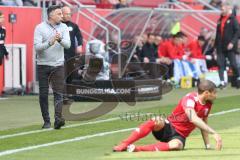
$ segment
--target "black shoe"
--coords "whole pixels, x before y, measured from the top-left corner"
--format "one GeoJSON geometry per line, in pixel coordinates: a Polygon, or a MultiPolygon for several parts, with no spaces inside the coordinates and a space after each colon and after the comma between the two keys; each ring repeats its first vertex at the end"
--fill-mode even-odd
{"type": "Polygon", "coordinates": [[[65,125],[65,120],[63,119],[57,119],[56,121],[55,119],[54,125],[54,129],[59,129],[63,126],[65,125]]]}
{"type": "Polygon", "coordinates": [[[42,125],[42,129],[47,129],[51,128],[51,123],[49,122],[44,122],[43,127],[42,125]]]}

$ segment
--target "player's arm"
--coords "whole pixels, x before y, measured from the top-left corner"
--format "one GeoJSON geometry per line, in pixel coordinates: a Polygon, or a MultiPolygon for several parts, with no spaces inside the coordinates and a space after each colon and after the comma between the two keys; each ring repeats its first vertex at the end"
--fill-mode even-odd
{"type": "MultiPolygon", "coordinates": [[[[201,132],[202,136],[205,146],[206,149],[210,149],[211,148],[210,145],[209,137],[209,133],[201,129],[201,132]]],[[[208,124],[208,118],[207,117],[202,120],[207,124],[208,124]]]]}
{"type": "Polygon", "coordinates": [[[198,117],[194,109],[192,108],[187,108],[186,107],[185,112],[191,123],[192,122],[194,124],[200,129],[210,134],[212,134],[216,142],[216,149],[219,150],[222,148],[222,142],[221,138],[219,134],[217,134],[217,132],[207,125],[202,119],[198,117]]]}

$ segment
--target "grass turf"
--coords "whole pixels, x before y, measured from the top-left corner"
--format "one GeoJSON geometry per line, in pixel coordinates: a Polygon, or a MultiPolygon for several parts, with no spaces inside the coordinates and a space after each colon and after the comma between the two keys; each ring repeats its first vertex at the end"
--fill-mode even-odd
{"type": "MultiPolygon", "coordinates": [[[[239,149],[240,151],[240,118],[240,111],[223,115],[215,116],[210,118],[209,122],[211,126],[222,134],[224,147],[223,151],[205,151],[203,148],[203,143],[200,135],[198,131],[195,132],[188,138],[185,151],[173,152],[141,153],[112,153],[111,148],[122,139],[126,137],[130,132],[119,133],[106,136],[99,137],[68,143],[32,150],[4,156],[0,156],[0,160],[19,159],[33,159],[40,160],[47,159],[51,160],[76,159],[87,159],[85,160],[99,159],[169,159],[240,159],[239,149]]],[[[141,116],[140,120],[136,118],[132,120],[124,119],[115,121],[64,129],[57,131],[52,131],[4,139],[0,139],[0,152],[8,150],[15,149],[57,141],[83,136],[122,129],[135,127],[142,122],[146,118],[141,116]]],[[[40,118],[34,118],[33,113],[37,115],[39,111],[36,113],[37,102],[37,97],[22,97],[21,102],[17,101],[19,97],[14,97],[0,103],[1,110],[6,107],[1,104],[7,104],[11,101],[11,104],[7,110],[2,110],[0,117],[5,117],[9,113],[16,116],[12,118],[10,123],[17,122],[11,126],[17,126],[20,128],[8,127],[12,129],[3,129],[0,131],[0,135],[4,135],[39,129],[39,123],[34,122],[27,126],[23,127],[19,122],[23,118],[25,120],[33,117],[33,122],[40,118]],[[23,113],[29,112],[29,118],[21,117],[23,113]],[[29,106],[21,108],[17,108],[16,105],[20,107],[25,105],[31,104],[33,108],[29,106]],[[11,107],[15,109],[11,111],[11,107]]],[[[169,114],[181,96],[187,92],[186,90],[178,90],[170,95],[166,95],[162,101],[142,102],[133,107],[129,107],[125,103],[121,103],[117,109],[109,114],[102,117],[103,119],[111,117],[118,117],[128,112],[135,114],[139,112],[142,113],[152,113],[169,114]]],[[[235,108],[240,108],[239,103],[240,96],[233,90],[227,90],[228,94],[220,94],[220,98],[215,102],[212,113],[218,112],[235,108]]],[[[151,135],[137,143],[138,144],[147,144],[156,142],[155,141],[151,135]]],[[[84,109],[88,108],[89,103],[85,103],[84,109]]]]}

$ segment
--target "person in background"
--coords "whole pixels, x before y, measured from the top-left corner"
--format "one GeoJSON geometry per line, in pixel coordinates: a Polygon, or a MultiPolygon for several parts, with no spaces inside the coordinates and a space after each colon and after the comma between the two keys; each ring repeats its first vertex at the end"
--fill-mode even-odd
{"type": "Polygon", "coordinates": [[[37,6],[37,2],[36,4],[37,1],[31,0],[22,0],[23,4],[23,6],[37,6]]]}
{"type": "MultiPolygon", "coordinates": [[[[72,15],[71,8],[67,7],[69,6],[64,6],[62,9],[63,16],[63,20],[62,22],[67,25],[69,32],[70,36],[71,44],[70,48],[66,49],[64,49],[64,58],[66,63],[69,59],[70,59],[76,56],[81,54],[83,51],[83,47],[82,49],[83,43],[83,38],[80,30],[77,24],[76,24],[71,21],[72,15]]],[[[66,83],[71,83],[72,79],[73,79],[73,75],[68,76],[70,77],[66,77],[67,79],[66,83]]],[[[68,66],[66,66],[66,69],[68,69],[68,66]]]]}
{"type": "Polygon", "coordinates": [[[148,34],[148,39],[146,43],[143,45],[142,52],[142,58],[144,63],[155,62],[156,62],[157,54],[156,48],[154,43],[155,41],[155,35],[151,33],[148,34]]]}
{"type": "Polygon", "coordinates": [[[202,47],[204,44],[205,39],[204,38],[203,36],[198,36],[198,39],[194,41],[193,41],[189,44],[187,48],[189,49],[190,54],[189,56],[190,60],[189,60],[194,66],[196,70],[197,74],[197,79],[199,79],[201,75],[202,75],[208,71],[206,63],[206,57],[207,56],[203,55],[202,47]]]}
{"type": "Polygon", "coordinates": [[[4,55],[5,57],[8,61],[8,53],[5,46],[6,31],[5,27],[3,27],[4,20],[4,16],[2,12],[0,10],[0,65],[2,65],[4,59],[4,55]]]}
{"type": "Polygon", "coordinates": [[[180,34],[176,34],[171,36],[173,37],[163,43],[162,43],[158,51],[158,57],[165,60],[165,64],[167,64],[169,68],[169,74],[168,78],[174,77],[174,82],[177,86],[179,84],[182,76],[184,76],[184,69],[182,63],[183,52],[181,48],[182,42],[182,38],[180,34]]]}
{"type": "Polygon", "coordinates": [[[64,89],[64,49],[70,49],[71,43],[68,28],[66,25],[61,22],[63,16],[61,7],[56,5],[48,7],[47,12],[48,20],[41,23],[36,26],[34,33],[34,46],[36,51],[37,59],[36,57],[37,63],[37,71],[39,83],[39,101],[42,115],[44,122],[42,127],[43,129],[52,127],[51,126],[48,101],[49,84],[51,84],[53,90],[54,102],[55,113],[54,118],[55,118],[54,127],[56,129],[60,129],[64,124],[65,126],[65,121],[62,116],[63,97],[64,89]]]}
{"type": "Polygon", "coordinates": [[[157,53],[158,48],[163,41],[162,37],[160,35],[156,34],[155,37],[154,43],[156,50],[157,53]]]}
{"type": "Polygon", "coordinates": [[[240,87],[240,71],[238,67],[237,66],[236,60],[237,46],[240,29],[238,21],[234,15],[232,13],[232,6],[227,2],[226,2],[222,4],[221,12],[222,12],[220,19],[218,21],[216,36],[215,41],[215,47],[217,51],[217,61],[219,68],[219,75],[221,82],[220,86],[219,86],[221,89],[226,87],[227,84],[225,84],[224,79],[224,72],[226,68],[226,59],[227,57],[230,62],[230,64],[233,71],[235,82],[236,80],[236,88],[239,89],[240,87]]]}
{"type": "Polygon", "coordinates": [[[119,0],[119,3],[115,5],[115,8],[118,9],[123,8],[127,8],[128,6],[127,0],[119,0]]]}
{"type": "Polygon", "coordinates": [[[2,5],[9,6],[23,6],[23,1],[21,0],[0,0],[2,1],[2,5]]]}

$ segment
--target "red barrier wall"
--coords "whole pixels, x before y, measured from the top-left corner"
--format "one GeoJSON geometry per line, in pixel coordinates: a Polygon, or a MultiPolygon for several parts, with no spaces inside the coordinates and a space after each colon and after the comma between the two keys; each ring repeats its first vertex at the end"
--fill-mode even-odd
{"type": "MultiPolygon", "coordinates": [[[[6,32],[6,44],[15,43],[22,44],[26,44],[27,50],[27,79],[27,84],[33,81],[33,41],[34,29],[37,24],[41,22],[41,10],[40,8],[16,7],[0,7],[0,11],[2,11],[5,17],[5,22],[4,26],[6,27],[7,34],[6,32]],[[9,23],[9,19],[8,14],[13,13],[17,14],[17,22],[13,24],[9,23]],[[12,34],[12,30],[13,28],[13,32],[12,34]]],[[[4,85],[4,81],[3,66],[1,66],[0,69],[0,93],[1,95],[4,85]]]]}

